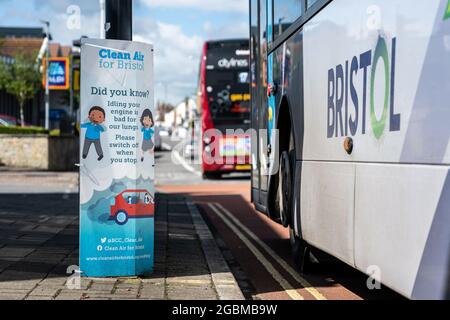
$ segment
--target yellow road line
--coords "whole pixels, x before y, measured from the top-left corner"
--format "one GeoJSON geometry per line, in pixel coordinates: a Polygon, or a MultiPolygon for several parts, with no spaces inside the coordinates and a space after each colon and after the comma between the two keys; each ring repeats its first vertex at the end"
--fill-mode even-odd
{"type": "Polygon", "coordinates": [[[327,300],[324,296],[305,279],[299,275],[299,273],[295,270],[280,257],[266,244],[262,241],[250,230],[236,218],[235,219],[234,215],[220,204],[219,203],[215,203],[227,216],[230,219],[237,225],[251,238],[260,246],[282,266],[286,271],[312,295],[318,300],[327,300]]]}
{"type": "Polygon", "coordinates": [[[289,283],[274,267],[264,256],[251,242],[245,235],[241,233],[237,227],[230,222],[218,208],[214,204],[210,203],[208,205],[223,222],[230,228],[249,249],[261,263],[265,268],[271,275],[281,286],[286,293],[294,300],[304,300],[303,296],[300,295],[297,290],[292,287],[289,283]]]}

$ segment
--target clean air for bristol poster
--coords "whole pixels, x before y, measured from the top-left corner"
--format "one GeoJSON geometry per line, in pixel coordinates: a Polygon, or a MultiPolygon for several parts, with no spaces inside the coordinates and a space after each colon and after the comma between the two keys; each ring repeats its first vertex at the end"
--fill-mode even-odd
{"type": "Polygon", "coordinates": [[[131,276],[149,273],[153,270],[155,193],[153,184],[154,176],[154,110],[153,87],[153,50],[151,45],[127,41],[88,39],[83,39],[81,51],[81,70],[80,177],[80,269],[82,276],[102,277],[113,276],[131,276]]]}

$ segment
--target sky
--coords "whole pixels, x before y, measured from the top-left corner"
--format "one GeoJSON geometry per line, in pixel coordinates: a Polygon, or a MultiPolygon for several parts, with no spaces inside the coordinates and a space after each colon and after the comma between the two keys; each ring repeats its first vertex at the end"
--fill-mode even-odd
{"type": "MultiPolygon", "coordinates": [[[[156,100],[165,101],[176,104],[182,101],[185,97],[194,95],[196,91],[199,63],[203,42],[207,40],[248,37],[248,0],[133,0],[133,40],[152,43],[155,49],[155,94],[156,100]]],[[[99,7],[99,1],[93,0],[0,0],[0,26],[17,27],[42,27],[40,20],[48,20],[51,24],[51,33],[54,41],[66,45],[70,45],[74,39],[78,39],[83,35],[94,38],[99,37],[100,28],[99,7]],[[80,14],[80,25],[76,23],[78,10],[80,14]]]]}

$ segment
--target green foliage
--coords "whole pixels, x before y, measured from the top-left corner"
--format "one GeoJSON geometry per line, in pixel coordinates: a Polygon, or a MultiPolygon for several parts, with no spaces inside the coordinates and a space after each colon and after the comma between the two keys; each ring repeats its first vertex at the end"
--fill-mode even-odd
{"type": "Polygon", "coordinates": [[[55,129],[49,132],[50,137],[51,136],[60,136],[61,134],[60,130],[59,129],[55,129]]]}
{"type": "Polygon", "coordinates": [[[43,128],[37,127],[12,127],[0,126],[0,134],[48,134],[49,132],[43,128]]]}
{"type": "Polygon", "coordinates": [[[0,60],[0,90],[5,90],[8,79],[8,69],[6,65],[3,61],[0,60]]]}
{"type": "Polygon", "coordinates": [[[41,76],[36,63],[33,58],[33,55],[27,56],[19,54],[14,57],[15,61],[13,64],[7,64],[3,62],[0,62],[0,88],[4,89],[11,95],[15,96],[20,106],[21,122],[24,123],[23,114],[23,107],[26,102],[27,101],[34,98],[40,87],[41,81],[41,76]]]}

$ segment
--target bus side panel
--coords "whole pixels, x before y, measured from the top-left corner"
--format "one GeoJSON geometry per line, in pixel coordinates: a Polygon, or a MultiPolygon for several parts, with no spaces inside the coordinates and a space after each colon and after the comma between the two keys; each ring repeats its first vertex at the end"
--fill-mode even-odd
{"type": "Polygon", "coordinates": [[[335,256],[350,265],[354,266],[353,230],[354,222],[354,186],[355,168],[354,164],[348,163],[335,163],[304,161],[302,167],[302,172],[301,179],[302,183],[301,192],[301,218],[302,236],[309,243],[318,248],[335,256]]]}
{"type": "MultiPolygon", "coordinates": [[[[432,101],[436,112],[428,113],[428,106],[415,97],[418,90],[426,84],[420,79],[422,68],[429,69],[432,59],[425,62],[427,50],[436,20],[449,26],[450,20],[443,22],[444,7],[448,2],[443,0],[413,1],[407,6],[400,0],[391,1],[387,0],[369,1],[334,0],[304,26],[305,103],[307,108],[305,115],[305,140],[303,152],[303,160],[349,161],[368,162],[440,164],[450,162],[449,156],[443,158],[442,152],[447,147],[450,129],[446,121],[450,115],[449,105],[432,101]],[[345,152],[343,145],[345,137],[353,137],[354,152],[350,155],[345,152]],[[423,108],[415,106],[423,103],[423,108]]],[[[440,96],[450,85],[429,78],[430,84],[425,100],[432,95],[440,96]]],[[[433,63],[442,64],[450,59],[443,56],[433,63]]],[[[444,46],[446,39],[440,36],[437,40],[444,46]]]]}
{"type": "MultiPolygon", "coordinates": [[[[410,18],[423,27],[422,35],[397,32],[397,71],[396,96],[410,96],[409,113],[403,112],[403,116],[409,115],[409,122],[402,122],[404,139],[393,152],[401,164],[357,165],[355,242],[357,267],[363,271],[373,264],[380,268],[382,281],[408,297],[432,299],[448,298],[450,267],[450,220],[449,201],[448,172],[450,127],[448,123],[450,116],[450,110],[445,92],[450,92],[450,74],[441,70],[450,70],[449,46],[446,42],[450,37],[450,21],[443,18],[449,1],[441,1],[437,8],[435,0],[427,3],[432,13],[408,12],[410,18]],[[417,56],[419,51],[422,58],[416,62],[423,67],[408,71],[403,64],[405,55],[417,56]],[[402,43],[409,37],[418,38],[414,46],[406,46],[402,43]],[[406,164],[408,163],[432,163],[436,166],[406,164]],[[412,84],[410,79],[418,79],[417,84],[412,84]],[[425,44],[422,38],[429,39],[425,44]],[[446,224],[446,229],[439,227],[446,224]]],[[[401,105],[398,99],[394,103],[401,105]]]]}
{"type": "MultiPolygon", "coordinates": [[[[435,214],[441,195],[448,170],[447,166],[399,165],[357,164],[356,169],[355,220],[355,259],[357,268],[364,272],[379,270],[381,282],[406,296],[411,297],[416,278],[435,214]]],[[[433,266],[431,274],[439,277],[439,273],[447,269],[448,261],[444,263],[435,260],[426,262],[433,266]]],[[[444,257],[444,261],[448,259],[449,238],[433,249],[441,252],[438,257],[444,257]]],[[[445,287],[447,271],[439,283],[445,287]]],[[[434,288],[433,298],[440,291],[434,288]]]]}

